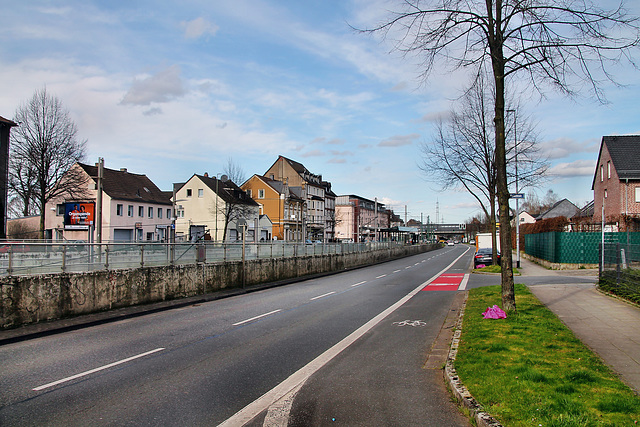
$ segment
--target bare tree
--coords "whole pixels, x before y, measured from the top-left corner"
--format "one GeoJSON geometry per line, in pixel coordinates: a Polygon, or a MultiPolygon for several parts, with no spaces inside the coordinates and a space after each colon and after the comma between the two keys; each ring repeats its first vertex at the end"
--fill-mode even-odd
{"type": "Polygon", "coordinates": [[[25,212],[29,212],[33,202],[40,217],[40,238],[44,238],[45,207],[47,202],[59,196],[82,197],[86,192],[83,176],[70,167],[85,158],[86,142],[78,139],[76,126],[58,98],[49,94],[45,88],[36,91],[29,101],[17,109],[14,120],[19,124],[11,134],[11,188],[15,196],[20,197],[24,206],[25,212]]]}
{"type": "MultiPolygon", "coordinates": [[[[459,101],[460,108],[451,110],[447,120],[439,122],[436,127],[436,133],[431,143],[421,144],[422,158],[419,167],[426,178],[440,185],[441,189],[463,188],[473,196],[480,205],[491,227],[493,248],[493,263],[497,264],[496,214],[497,174],[495,163],[493,113],[493,91],[481,75],[459,101]]],[[[508,158],[510,181],[516,181],[516,171],[520,189],[540,182],[548,166],[547,162],[539,156],[535,129],[528,118],[518,117],[519,109],[514,108],[507,129],[508,133],[514,133],[516,121],[521,132],[509,137],[508,158]]]]}
{"type": "MultiPolygon", "coordinates": [[[[218,217],[223,218],[224,223],[223,230],[223,241],[227,239],[227,233],[229,224],[240,219],[245,219],[253,216],[252,214],[259,209],[256,202],[250,197],[231,180],[218,181],[216,186],[218,193],[209,211],[216,217],[216,224],[218,217]]],[[[217,234],[215,238],[217,241],[217,234]]]]}
{"type": "Polygon", "coordinates": [[[239,164],[235,162],[233,158],[229,157],[225,166],[224,170],[224,174],[226,174],[230,180],[238,185],[242,185],[246,180],[246,176],[245,172],[239,164]]]}
{"type": "Polygon", "coordinates": [[[381,25],[363,31],[380,33],[389,38],[395,38],[394,49],[401,52],[421,54],[423,58],[423,76],[427,77],[439,60],[458,68],[473,67],[478,74],[484,69],[490,70],[494,81],[495,101],[494,109],[496,182],[501,226],[502,264],[502,303],[505,310],[516,310],[513,278],[505,130],[505,94],[508,80],[520,76],[542,94],[546,83],[561,92],[572,96],[586,83],[596,98],[603,100],[602,82],[613,81],[608,67],[624,60],[633,64],[633,52],[640,44],[640,30],[637,17],[629,17],[622,0],[616,9],[606,10],[589,0],[491,0],[479,1],[457,0],[404,0],[398,3],[400,9],[381,25]]]}

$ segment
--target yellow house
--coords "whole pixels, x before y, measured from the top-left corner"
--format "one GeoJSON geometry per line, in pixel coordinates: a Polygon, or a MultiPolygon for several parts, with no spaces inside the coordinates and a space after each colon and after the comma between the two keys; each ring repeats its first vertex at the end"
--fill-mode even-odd
{"type": "Polygon", "coordinates": [[[271,219],[273,226],[273,238],[277,240],[292,241],[299,241],[303,239],[302,231],[303,229],[302,218],[304,218],[304,201],[300,196],[301,187],[294,188],[290,187],[284,182],[258,175],[253,175],[250,179],[245,182],[241,187],[254,201],[260,205],[260,213],[265,214],[271,219]]]}

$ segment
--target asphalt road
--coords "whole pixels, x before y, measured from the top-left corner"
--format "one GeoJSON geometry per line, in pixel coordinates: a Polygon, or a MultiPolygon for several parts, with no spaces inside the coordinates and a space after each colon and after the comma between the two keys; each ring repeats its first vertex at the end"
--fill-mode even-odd
{"type": "MultiPolygon", "coordinates": [[[[471,251],[452,264],[469,247],[460,245],[352,271],[249,294],[7,345],[0,346],[0,426],[43,425],[154,425],[216,425],[222,423],[272,389],[447,267],[454,272],[466,272],[471,260],[471,251]]],[[[349,411],[348,398],[352,397],[352,414],[365,412],[368,417],[352,417],[353,425],[377,420],[386,425],[407,425],[407,415],[398,418],[403,400],[399,399],[388,405],[364,405],[362,391],[377,388],[386,392],[375,397],[379,403],[404,392],[417,407],[427,401],[427,406],[412,416],[432,417],[435,425],[462,425],[460,415],[431,371],[411,382],[408,373],[422,363],[448,312],[455,292],[419,292],[312,376],[301,391],[296,406],[298,425],[321,425],[327,414],[309,407],[317,406],[340,408],[339,420],[347,423],[349,411]],[[398,328],[393,322],[418,320],[425,324],[418,328],[398,328]],[[343,379],[338,386],[330,387],[317,381],[321,371],[326,378],[343,379]],[[311,405],[308,397],[326,393],[328,401],[311,405]],[[357,383],[372,375],[380,379],[379,383],[357,383]],[[380,412],[372,414],[372,407],[380,407],[380,412]]]]}

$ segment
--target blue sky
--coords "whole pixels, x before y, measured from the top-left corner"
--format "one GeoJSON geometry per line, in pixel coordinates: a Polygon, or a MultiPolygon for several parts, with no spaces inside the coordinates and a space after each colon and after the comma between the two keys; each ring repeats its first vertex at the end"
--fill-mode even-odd
{"type": "MultiPolygon", "coordinates": [[[[403,217],[406,205],[409,218],[435,218],[437,201],[441,220],[448,223],[462,222],[481,211],[472,197],[461,191],[438,192],[438,185],[426,181],[418,168],[421,144],[431,141],[434,119],[445,114],[468,80],[462,73],[437,68],[426,82],[420,80],[417,60],[390,53],[390,46],[378,38],[356,33],[348,25],[365,28],[379,22],[394,5],[386,0],[127,1],[52,1],[4,2],[0,52],[0,116],[12,118],[17,107],[44,86],[61,100],[78,126],[80,136],[88,141],[88,164],[103,156],[106,167],[147,174],[161,189],[170,190],[172,182],[184,182],[194,173],[220,174],[229,158],[241,166],[247,176],[264,173],[280,155],[285,155],[332,182],[336,194],[355,194],[371,199],[378,198],[403,217]]],[[[590,188],[600,141],[603,135],[640,133],[637,102],[640,94],[639,72],[621,67],[615,72],[626,88],[607,87],[609,104],[603,106],[586,97],[570,100],[548,91],[546,98],[528,97],[523,109],[538,123],[541,148],[550,159],[552,176],[536,191],[541,197],[549,189],[581,206],[594,197],[590,188]]],[[[636,14],[640,14],[638,5],[629,5],[636,14]]]]}

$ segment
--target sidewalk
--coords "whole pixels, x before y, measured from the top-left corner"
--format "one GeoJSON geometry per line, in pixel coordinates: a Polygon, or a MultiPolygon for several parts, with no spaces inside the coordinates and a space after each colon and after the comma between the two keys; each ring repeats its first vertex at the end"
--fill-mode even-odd
{"type": "Polygon", "coordinates": [[[524,282],[536,297],[559,317],[574,333],[580,340],[603,359],[605,363],[618,373],[623,381],[636,392],[640,392],[640,322],[640,308],[599,292],[594,283],[555,283],[554,276],[566,282],[566,278],[580,276],[582,280],[587,275],[597,275],[597,271],[582,270],[572,271],[553,271],[547,270],[527,260],[521,260],[522,277],[515,279],[524,282]],[[528,277],[549,276],[548,284],[527,284],[528,277]]]}

